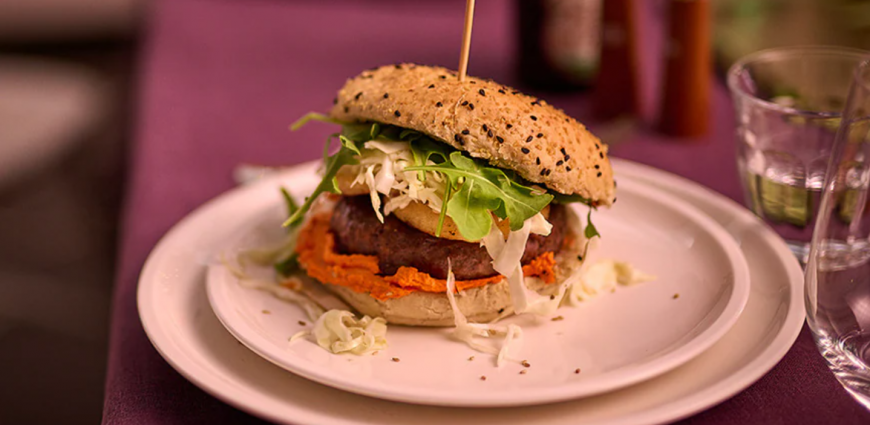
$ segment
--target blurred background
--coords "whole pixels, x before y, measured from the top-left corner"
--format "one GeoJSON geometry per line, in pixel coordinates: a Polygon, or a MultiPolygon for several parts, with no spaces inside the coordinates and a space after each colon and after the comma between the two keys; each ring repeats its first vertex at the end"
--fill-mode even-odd
{"type": "MultiPolygon", "coordinates": [[[[0,2],[0,423],[42,423],[93,424],[101,419],[108,322],[125,174],[136,115],[137,61],[142,55],[141,42],[147,39],[149,0],[30,0],[0,2]]],[[[799,44],[826,44],[870,49],[870,0],[715,0],[711,2],[712,56],[719,76],[737,58],[762,48],[799,44]]],[[[516,45],[514,84],[535,91],[585,91],[595,82],[600,49],[602,0],[515,0],[515,39],[504,41],[516,45]]]]}

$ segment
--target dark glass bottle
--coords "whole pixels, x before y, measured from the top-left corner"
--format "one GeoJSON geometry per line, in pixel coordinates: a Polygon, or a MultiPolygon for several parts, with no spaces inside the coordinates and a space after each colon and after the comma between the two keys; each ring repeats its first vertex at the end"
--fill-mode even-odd
{"type": "Polygon", "coordinates": [[[523,84],[534,89],[557,91],[574,91],[588,88],[595,77],[598,65],[600,44],[602,0],[516,0],[516,6],[518,25],[518,73],[523,84]]]}

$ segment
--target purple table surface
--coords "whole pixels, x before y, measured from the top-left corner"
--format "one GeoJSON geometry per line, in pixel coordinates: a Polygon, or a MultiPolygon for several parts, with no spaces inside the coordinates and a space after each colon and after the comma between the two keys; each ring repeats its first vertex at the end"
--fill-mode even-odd
{"type": "MultiPolygon", "coordinates": [[[[416,2],[394,0],[340,1],[304,1],[158,0],[153,3],[141,61],[137,130],[131,160],[113,312],[104,415],[104,424],[258,423],[262,421],[216,400],[184,379],[165,362],[148,342],[138,317],[135,298],[138,276],[148,252],[172,225],[205,201],[232,187],[231,171],[239,162],[284,165],[316,158],[328,129],[316,124],[290,135],[286,125],[308,111],[327,111],[334,93],[346,78],[372,66],[405,61],[456,67],[464,6],[460,0],[416,2]]],[[[805,328],[792,349],[774,369],[742,393],[681,423],[696,424],[849,424],[870,423],[870,415],[849,397],[827,369],[805,328]]],[[[734,162],[733,134],[734,118],[726,91],[716,86],[710,136],[690,142],[673,140],[642,128],[614,149],[614,155],[659,167],[694,180],[736,200],[740,195],[734,162]]],[[[513,2],[489,1],[478,3],[469,73],[514,83],[515,40],[513,2]]],[[[652,1],[640,5],[644,108],[647,121],[654,115],[661,42],[660,11],[652,1]]],[[[546,98],[582,120],[587,114],[583,96],[563,95],[546,98]]]]}

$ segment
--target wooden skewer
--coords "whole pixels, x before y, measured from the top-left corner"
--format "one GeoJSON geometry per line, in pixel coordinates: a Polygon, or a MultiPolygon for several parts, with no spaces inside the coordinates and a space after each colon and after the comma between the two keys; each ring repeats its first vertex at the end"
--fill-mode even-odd
{"type": "Polygon", "coordinates": [[[472,28],[475,0],[467,0],[466,5],[464,27],[458,74],[459,81],[464,81],[466,77],[469,58],[472,28]]]}

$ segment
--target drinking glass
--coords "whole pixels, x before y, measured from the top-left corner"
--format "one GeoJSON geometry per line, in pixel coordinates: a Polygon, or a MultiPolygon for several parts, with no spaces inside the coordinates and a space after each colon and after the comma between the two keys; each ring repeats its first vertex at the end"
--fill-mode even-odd
{"type": "Polygon", "coordinates": [[[820,46],[768,49],[745,57],[732,66],[728,74],[728,84],[735,104],[737,120],[737,163],[747,206],[773,228],[786,242],[801,262],[806,263],[813,228],[817,215],[826,168],[855,67],[865,58],[866,52],[850,49],[820,46]]]}
{"type": "Polygon", "coordinates": [[[870,180],[870,62],[865,61],[856,68],[847,100],[831,152],[806,271],[805,299],[809,324],[819,349],[839,381],[865,407],[870,408],[870,207],[868,184],[870,180]]]}

